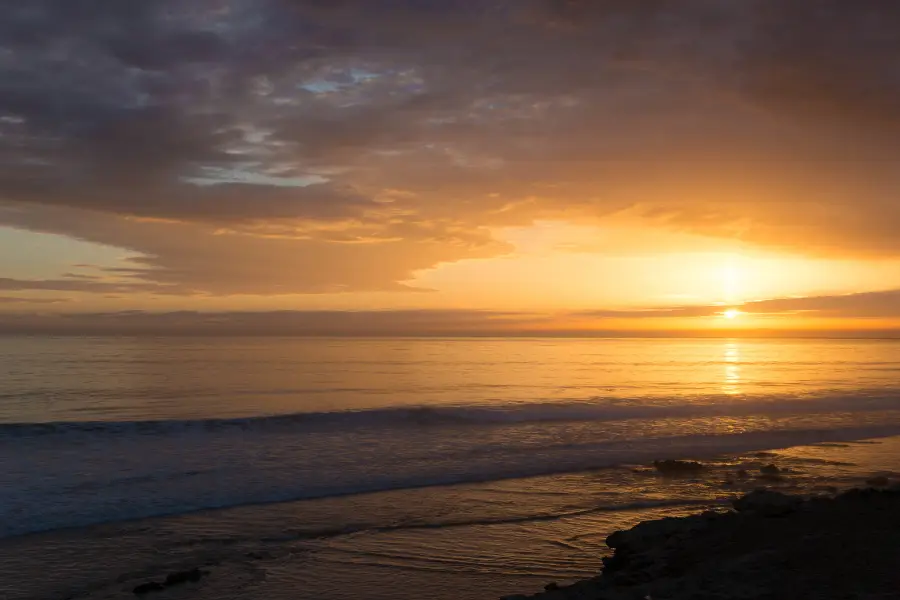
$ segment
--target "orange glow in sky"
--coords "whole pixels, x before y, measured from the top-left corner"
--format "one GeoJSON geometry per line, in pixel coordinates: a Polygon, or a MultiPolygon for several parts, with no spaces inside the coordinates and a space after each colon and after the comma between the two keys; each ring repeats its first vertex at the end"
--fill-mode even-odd
{"type": "MultiPolygon", "coordinates": [[[[279,2],[253,4],[251,28],[243,11],[174,12],[152,27],[134,29],[133,53],[94,44],[117,25],[68,31],[67,52],[50,61],[66,78],[47,77],[42,59],[16,69],[16,100],[0,111],[0,147],[9,167],[0,174],[0,332],[147,328],[166,320],[175,329],[237,321],[249,332],[283,321],[304,332],[369,331],[484,335],[497,332],[700,332],[831,331],[900,334],[900,128],[895,56],[900,55],[900,12],[879,4],[879,20],[849,2],[830,2],[828,11],[810,11],[796,2],[473,2],[392,3],[389,9],[334,10],[279,2]],[[156,54],[148,50],[171,38],[208,40],[156,54]]],[[[13,57],[35,51],[24,38],[4,49],[13,57]]]]}

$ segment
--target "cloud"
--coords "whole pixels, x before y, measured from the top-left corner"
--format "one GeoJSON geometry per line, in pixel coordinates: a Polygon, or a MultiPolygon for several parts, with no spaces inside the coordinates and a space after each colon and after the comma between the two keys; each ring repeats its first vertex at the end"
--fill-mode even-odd
{"type": "MultiPolygon", "coordinates": [[[[0,315],[0,333],[4,334],[135,335],[154,335],[221,336],[226,335],[291,336],[384,336],[611,335],[663,336],[675,334],[712,335],[735,335],[730,328],[711,329],[691,326],[710,317],[720,317],[725,307],[719,305],[658,307],[643,309],[542,312],[482,310],[343,310],[208,312],[189,311],[167,312],[130,311],[99,313],[36,314],[20,312],[0,315]]],[[[858,319],[857,326],[822,334],[847,335],[852,334],[897,335],[896,321],[900,319],[900,289],[881,292],[801,298],[774,299],[743,304],[740,310],[751,315],[789,316],[790,320],[772,323],[773,329],[742,330],[741,335],[792,335],[804,332],[802,321],[806,317],[858,319]],[[876,318],[885,326],[875,330],[861,320],[876,318]]]]}
{"type": "Polygon", "coordinates": [[[546,316],[510,312],[451,310],[406,310],[402,311],[296,311],[204,313],[191,311],[160,313],[133,311],[109,313],[37,315],[19,314],[12,316],[0,314],[0,333],[117,334],[142,335],[330,335],[339,336],[454,335],[485,335],[491,332],[523,330],[549,321],[546,316]]]}
{"type": "Polygon", "coordinates": [[[56,304],[69,302],[72,300],[68,298],[43,298],[27,297],[5,296],[0,296],[0,304],[56,304]]]}
{"type": "Polygon", "coordinates": [[[755,313],[812,313],[816,316],[854,318],[900,318],[900,289],[875,292],[795,298],[775,299],[749,303],[740,308],[745,311],[755,313]]]}
{"type": "MultiPolygon", "coordinates": [[[[770,299],[744,303],[737,307],[744,313],[759,315],[783,315],[849,319],[866,318],[900,319],[900,290],[886,290],[874,292],[770,299]]],[[[593,310],[570,313],[582,317],[632,319],[687,317],[707,317],[720,315],[731,306],[713,305],[654,307],[637,310],[593,310]]]]}
{"type": "Polygon", "coordinates": [[[19,291],[32,290],[94,293],[133,292],[149,292],[166,293],[166,288],[152,283],[140,282],[120,282],[87,280],[80,277],[67,277],[58,279],[28,279],[0,278],[0,290],[7,291],[19,291]]]}
{"type": "Polygon", "coordinates": [[[528,225],[538,219],[591,221],[629,210],[653,226],[697,232],[812,254],[900,255],[898,140],[900,9],[889,0],[750,0],[746,2],[585,0],[219,1],[154,0],[127,7],[113,0],[37,0],[7,9],[0,20],[0,223],[128,248],[139,255],[132,275],[149,285],[174,287],[184,293],[270,293],[401,288],[416,270],[466,258],[496,256],[510,250],[491,238],[490,228],[528,225]]]}

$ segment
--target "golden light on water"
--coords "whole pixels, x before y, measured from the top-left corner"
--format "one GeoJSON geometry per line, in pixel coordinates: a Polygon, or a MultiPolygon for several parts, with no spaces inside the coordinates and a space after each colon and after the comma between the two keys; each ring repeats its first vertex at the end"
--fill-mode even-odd
{"type": "Polygon", "coordinates": [[[741,393],[741,385],[740,349],[738,343],[733,341],[725,344],[724,357],[725,370],[722,391],[728,395],[737,395],[741,393]]]}

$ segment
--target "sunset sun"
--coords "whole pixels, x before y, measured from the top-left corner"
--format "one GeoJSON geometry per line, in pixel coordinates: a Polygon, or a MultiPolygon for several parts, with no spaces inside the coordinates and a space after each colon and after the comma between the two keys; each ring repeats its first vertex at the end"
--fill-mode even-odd
{"type": "Polygon", "coordinates": [[[726,319],[730,320],[734,320],[738,318],[742,315],[741,311],[737,309],[727,309],[722,314],[726,319]]]}

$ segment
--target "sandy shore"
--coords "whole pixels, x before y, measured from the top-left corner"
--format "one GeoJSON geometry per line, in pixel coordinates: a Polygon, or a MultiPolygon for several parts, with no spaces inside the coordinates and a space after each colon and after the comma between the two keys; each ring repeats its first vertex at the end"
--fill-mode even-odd
{"type": "MultiPolygon", "coordinates": [[[[900,486],[885,488],[854,489],[833,497],[801,498],[763,489],[734,500],[732,510],[643,522],[629,530],[614,533],[607,538],[607,545],[615,552],[603,559],[604,569],[597,577],[567,586],[548,585],[548,591],[532,596],[509,596],[506,600],[586,600],[689,599],[694,600],[883,599],[900,597],[900,486]]],[[[883,479],[871,483],[886,484],[883,479]]]]}

